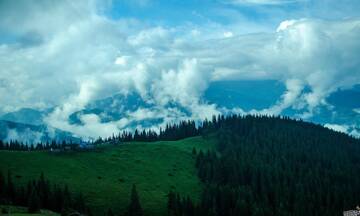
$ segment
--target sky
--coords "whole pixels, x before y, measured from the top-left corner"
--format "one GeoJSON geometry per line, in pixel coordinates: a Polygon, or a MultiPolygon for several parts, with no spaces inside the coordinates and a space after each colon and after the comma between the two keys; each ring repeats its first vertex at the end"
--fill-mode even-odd
{"type": "MultiPolygon", "coordinates": [[[[316,107],[329,105],[326,98],[339,89],[348,89],[360,83],[360,1],[355,0],[169,0],[62,0],[0,0],[0,114],[17,110],[23,107],[42,109],[56,107],[45,120],[49,125],[81,135],[90,134],[105,135],[125,127],[129,118],[103,125],[96,115],[83,116],[83,126],[69,125],[68,116],[84,108],[91,101],[118,93],[136,92],[147,102],[154,104],[156,110],[140,109],[128,116],[139,119],[159,115],[176,118],[180,110],[169,110],[165,108],[167,104],[175,102],[190,110],[194,119],[202,119],[221,112],[219,107],[201,101],[201,96],[211,82],[223,80],[278,80],[286,85],[286,90],[276,103],[267,109],[253,111],[258,113],[279,114],[285,109],[291,107],[305,110],[299,117],[306,118],[313,115],[316,107]]],[[[236,112],[244,113],[240,106],[236,112]]]]}

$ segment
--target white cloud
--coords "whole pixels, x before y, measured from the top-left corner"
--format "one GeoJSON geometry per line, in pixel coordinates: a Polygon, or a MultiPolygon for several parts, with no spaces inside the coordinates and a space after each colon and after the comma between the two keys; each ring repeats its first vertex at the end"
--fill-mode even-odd
{"type": "Polygon", "coordinates": [[[197,59],[185,59],[178,68],[177,70],[171,69],[167,71],[162,71],[160,80],[155,80],[153,84],[151,89],[154,94],[154,98],[159,104],[164,105],[170,102],[177,102],[184,106],[188,106],[198,101],[201,94],[207,87],[207,79],[206,75],[200,70],[199,65],[197,59]]]}
{"type": "Polygon", "coordinates": [[[234,36],[234,34],[230,31],[226,31],[228,32],[224,32],[223,34],[225,38],[229,38],[234,36]]]}
{"type": "Polygon", "coordinates": [[[349,128],[348,126],[344,125],[334,124],[330,124],[328,123],[323,126],[330,129],[331,129],[338,132],[347,133],[349,128]]]}
{"type": "Polygon", "coordinates": [[[28,128],[23,131],[18,131],[15,129],[11,129],[7,131],[7,136],[4,140],[8,142],[16,140],[20,140],[24,142],[31,143],[38,143],[40,142],[43,135],[43,133],[30,130],[29,128],[28,128]]]}
{"type": "Polygon", "coordinates": [[[360,138],[360,132],[359,128],[355,128],[351,129],[348,133],[350,135],[355,137],[360,138]]]}
{"type": "Polygon", "coordinates": [[[126,66],[128,59],[127,61],[128,57],[126,56],[119,56],[121,57],[117,57],[114,63],[117,65],[124,66],[126,66]]]}
{"type": "Polygon", "coordinates": [[[95,80],[90,80],[84,81],[86,80],[82,81],[81,82],[81,86],[79,90],[79,93],[75,95],[71,95],[68,100],[64,102],[61,106],[56,107],[55,109],[50,115],[47,120],[49,124],[50,124],[55,127],[62,128],[60,124],[67,121],[69,116],[73,113],[80,110],[85,108],[85,107],[93,98],[95,94],[99,87],[95,80]],[[56,122],[60,123],[59,124],[58,126],[56,122]]]}
{"type": "MultiPolygon", "coordinates": [[[[300,101],[300,96],[304,87],[304,85],[302,81],[297,79],[290,79],[285,81],[286,89],[287,89],[285,93],[281,96],[281,100],[279,101],[273,106],[267,109],[261,110],[260,113],[266,114],[277,115],[281,114],[281,112],[285,109],[293,106],[297,104],[295,103],[300,101]]],[[[253,112],[258,112],[254,110],[253,110],[253,112]]]]}
{"type": "Polygon", "coordinates": [[[135,120],[138,121],[149,119],[152,119],[162,117],[162,116],[158,115],[162,113],[157,113],[156,111],[151,109],[140,108],[133,112],[130,112],[128,113],[129,117],[130,117],[135,120]]]}
{"type": "Polygon", "coordinates": [[[292,25],[296,23],[296,20],[286,20],[282,22],[281,22],[276,31],[279,32],[284,31],[288,28],[292,26],[292,25]]]}
{"type": "Polygon", "coordinates": [[[326,123],[324,126],[335,131],[349,134],[350,135],[355,137],[360,138],[360,130],[355,125],[333,124],[326,123]]]}

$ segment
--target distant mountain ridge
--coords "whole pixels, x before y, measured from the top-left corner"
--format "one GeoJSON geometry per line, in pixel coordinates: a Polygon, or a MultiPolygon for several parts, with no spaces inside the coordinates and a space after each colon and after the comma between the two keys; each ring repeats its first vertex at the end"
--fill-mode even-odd
{"type": "Polygon", "coordinates": [[[284,85],[280,82],[275,80],[259,80],[245,81],[239,80],[237,81],[220,81],[212,82],[204,93],[203,98],[210,103],[214,103],[221,107],[232,108],[241,107],[244,111],[249,111],[253,109],[257,109],[259,110],[267,108],[276,103],[286,89],[284,85]]]}
{"type": "Polygon", "coordinates": [[[44,124],[43,119],[46,113],[47,112],[40,111],[35,109],[27,108],[23,108],[19,110],[14,112],[7,113],[0,117],[1,120],[3,120],[21,123],[27,124],[38,125],[44,124]]]}
{"type": "MultiPolygon", "coordinates": [[[[128,94],[116,94],[112,96],[90,102],[84,109],[75,112],[70,115],[68,120],[71,125],[83,125],[82,116],[92,114],[96,115],[102,124],[123,119],[128,119],[138,111],[144,110],[157,113],[143,119],[135,119],[127,123],[126,127],[133,128],[138,126],[149,127],[160,124],[165,121],[166,116],[157,116],[163,109],[176,110],[183,116],[191,117],[191,110],[176,103],[170,103],[160,109],[157,105],[145,100],[137,93],[133,92],[128,94]]],[[[284,84],[275,80],[267,80],[255,81],[244,80],[242,81],[222,81],[212,82],[202,96],[201,101],[210,104],[215,104],[219,108],[224,108],[230,110],[239,107],[247,112],[254,109],[259,110],[271,107],[280,99],[282,94],[287,90],[284,84]]],[[[349,131],[360,129],[360,84],[351,89],[339,90],[328,97],[327,101],[333,108],[322,106],[317,108],[314,115],[308,120],[323,124],[328,124],[341,125],[347,127],[349,131]]],[[[26,108],[0,116],[0,120],[3,120],[36,126],[41,126],[45,125],[44,118],[54,109],[38,110],[27,108],[26,108]]],[[[286,108],[282,113],[283,115],[294,116],[306,110],[297,110],[290,108],[286,108]]],[[[37,128],[33,131],[44,131],[37,128]]],[[[35,127],[27,127],[31,130],[35,127]]]]}
{"type": "Polygon", "coordinates": [[[81,115],[90,114],[94,114],[100,117],[102,123],[119,120],[126,115],[126,112],[133,112],[140,108],[149,108],[152,106],[143,100],[139,94],[135,93],[125,95],[121,94],[116,94],[112,96],[97,100],[90,103],[83,109],[79,111],[75,112],[69,116],[69,122],[72,124],[82,124],[80,119],[81,115]]]}
{"type": "Polygon", "coordinates": [[[18,140],[29,143],[33,143],[51,141],[53,140],[58,141],[79,141],[80,139],[74,136],[72,133],[64,131],[51,127],[44,125],[34,125],[8,121],[4,120],[0,120],[0,140],[10,141],[11,140],[18,140]]]}

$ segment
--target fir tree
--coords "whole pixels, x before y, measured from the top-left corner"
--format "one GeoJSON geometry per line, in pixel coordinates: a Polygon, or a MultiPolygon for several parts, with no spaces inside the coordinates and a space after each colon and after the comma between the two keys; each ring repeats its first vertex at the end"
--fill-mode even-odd
{"type": "Polygon", "coordinates": [[[112,208],[109,208],[107,214],[107,216],[114,216],[114,214],[112,210],[110,209],[112,208]]]}
{"type": "Polygon", "coordinates": [[[6,194],[8,199],[12,202],[15,200],[16,195],[15,192],[16,194],[14,183],[13,183],[11,171],[9,169],[8,174],[7,181],[6,194]]]}
{"type": "Polygon", "coordinates": [[[33,191],[29,199],[28,204],[28,212],[31,213],[35,213],[39,212],[41,207],[40,204],[40,200],[38,194],[37,195],[36,191],[33,191]]]}
{"type": "Polygon", "coordinates": [[[6,185],[5,184],[5,179],[2,172],[1,171],[0,169],[0,200],[1,202],[1,198],[4,196],[5,192],[6,185]]]}
{"type": "Polygon", "coordinates": [[[141,216],[143,215],[143,211],[140,203],[139,198],[135,184],[133,184],[131,192],[131,196],[130,203],[128,207],[128,216],[141,216]]]}

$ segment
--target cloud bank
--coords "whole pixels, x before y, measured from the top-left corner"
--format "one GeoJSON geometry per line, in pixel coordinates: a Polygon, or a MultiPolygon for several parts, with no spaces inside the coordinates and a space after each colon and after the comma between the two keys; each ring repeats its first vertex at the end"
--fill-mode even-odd
{"type": "MultiPolygon", "coordinates": [[[[203,102],[201,96],[211,82],[220,80],[275,79],[284,82],[287,89],[277,103],[267,109],[250,111],[254,113],[278,114],[290,107],[299,110],[299,117],[307,118],[315,114],[318,106],[330,106],[325,99],[337,89],[349,88],[360,82],[360,19],[355,18],[328,20],[310,18],[306,19],[285,20],[270,32],[238,35],[226,26],[212,24],[168,26],[148,24],[135,19],[112,19],[104,12],[112,5],[96,1],[79,1],[75,3],[68,1],[19,1],[18,5],[11,1],[3,1],[0,6],[0,30],[13,40],[0,43],[0,94],[1,112],[7,112],[23,107],[43,108],[56,107],[45,120],[50,126],[69,131],[81,136],[106,136],[125,128],[132,122],[152,117],[162,117],[166,122],[189,117],[197,119],[208,118],[225,110],[221,107],[203,102]],[[119,93],[126,95],[131,92],[137,92],[147,104],[152,104],[153,108],[142,108],[134,112],[127,113],[125,118],[110,123],[102,123],[97,115],[89,114],[81,116],[82,125],[73,125],[68,122],[70,114],[83,109],[93,100],[119,93]],[[189,111],[190,116],[178,109],[168,106],[175,103],[189,111]],[[23,17],[17,16],[21,12],[23,17]]],[[[279,4],[284,1],[262,1],[237,1],[258,4],[279,4]]],[[[236,112],[243,112],[240,106],[236,112]]]]}

